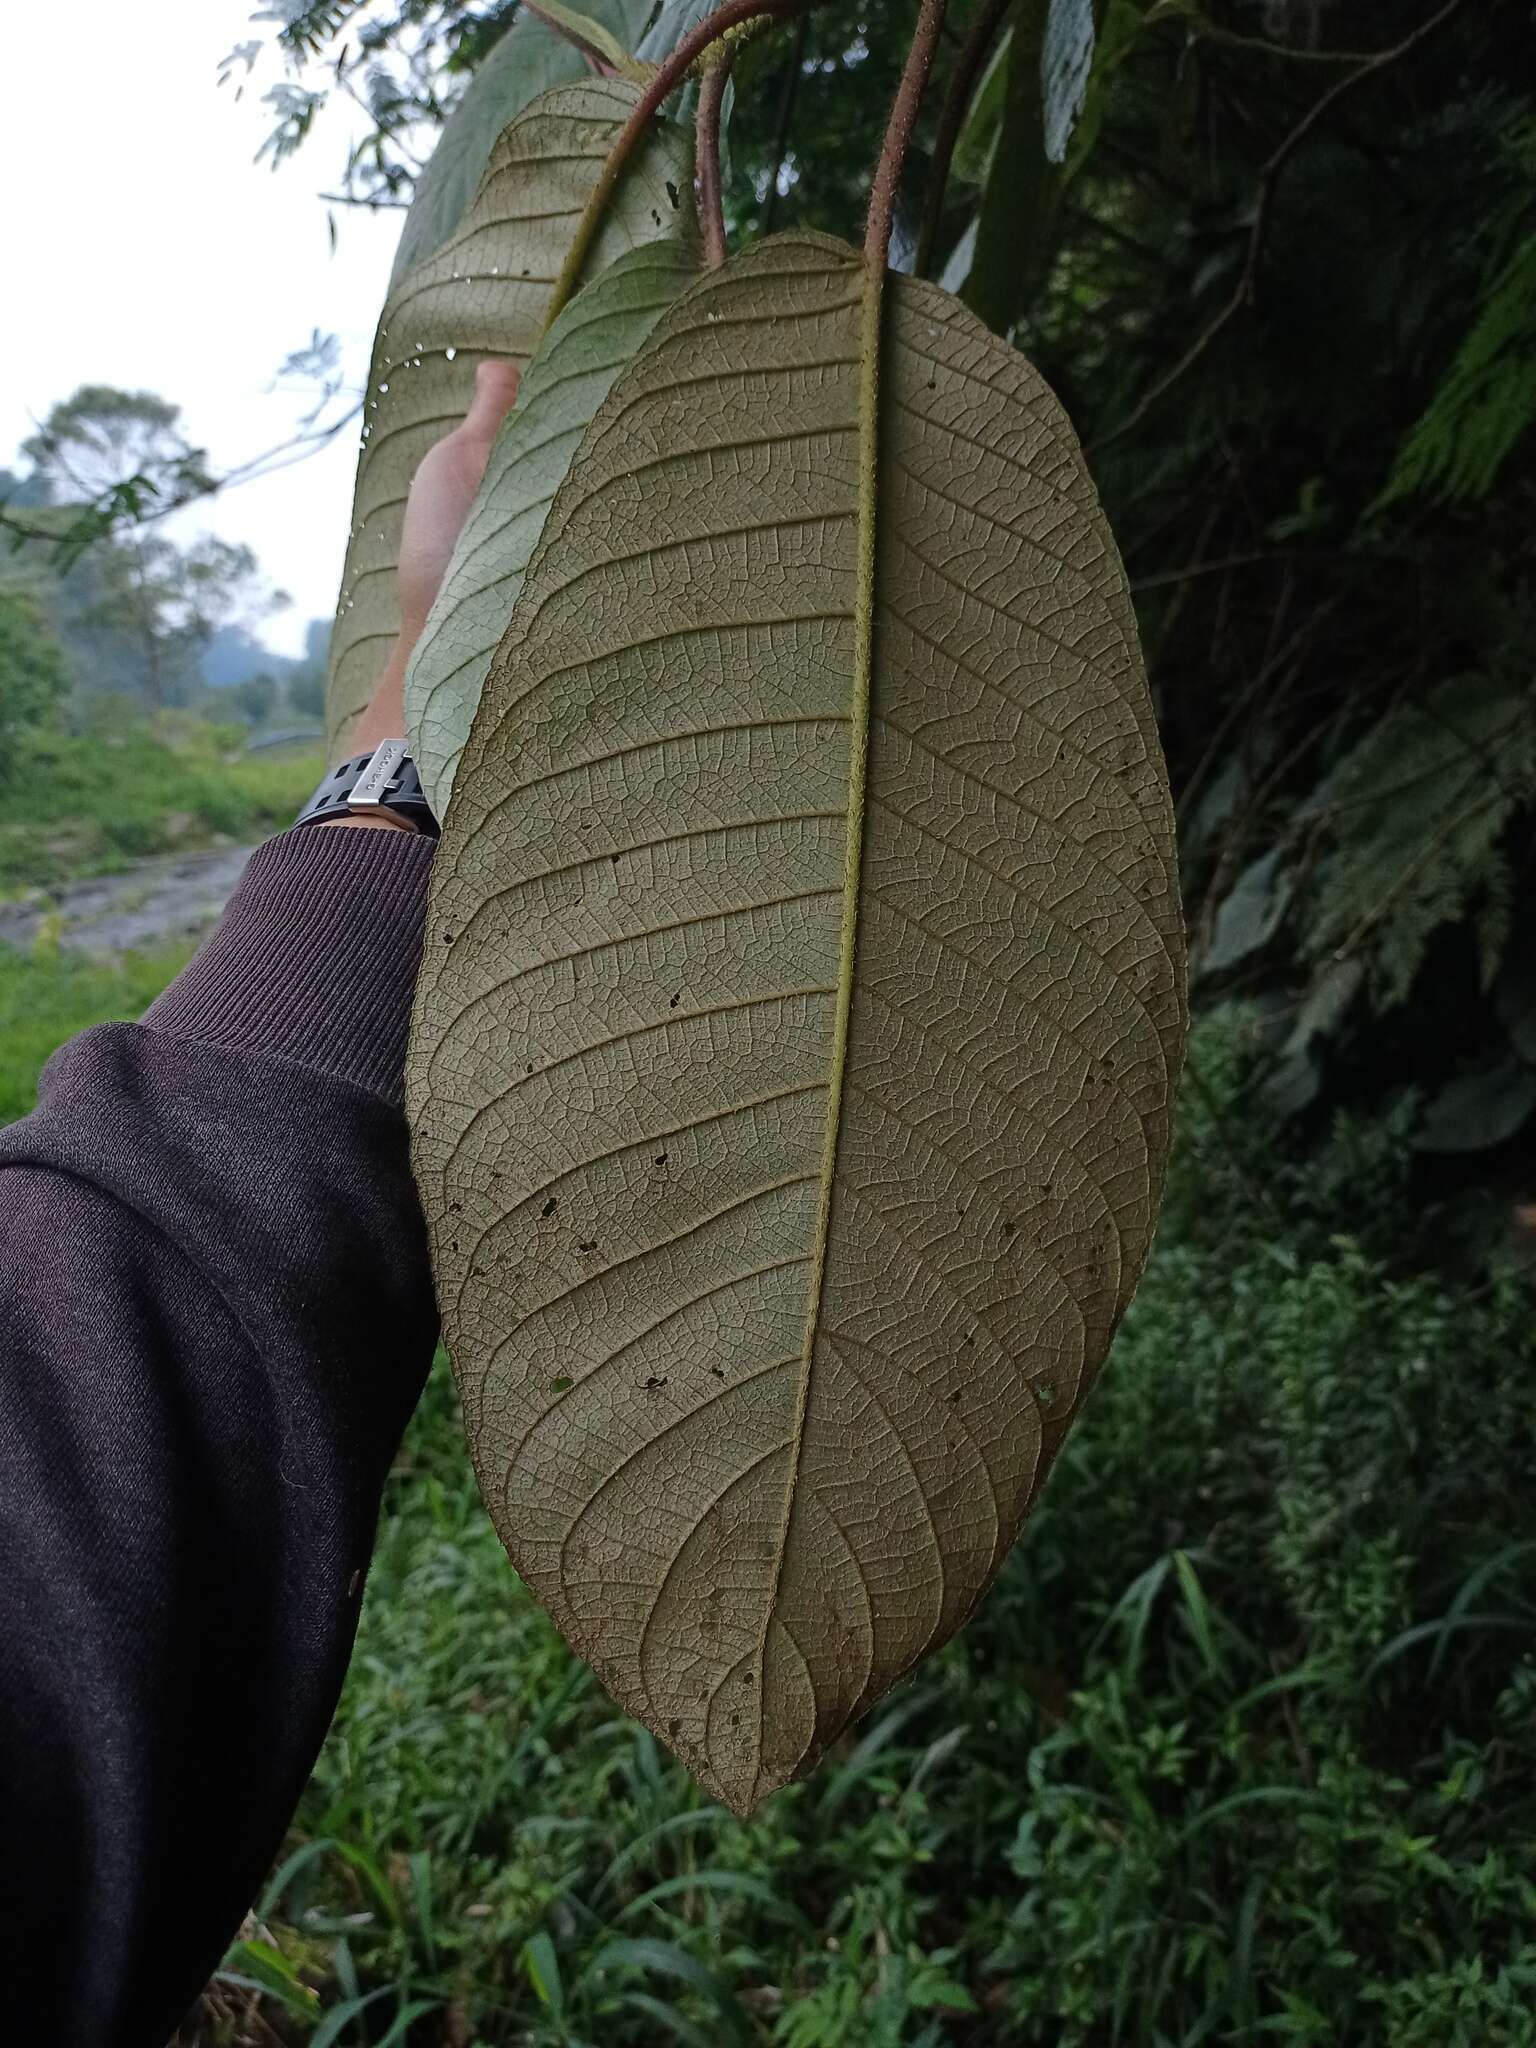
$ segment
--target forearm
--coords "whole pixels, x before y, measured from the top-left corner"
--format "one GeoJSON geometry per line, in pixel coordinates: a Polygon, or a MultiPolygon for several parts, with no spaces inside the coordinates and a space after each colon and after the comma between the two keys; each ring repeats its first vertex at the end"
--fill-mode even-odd
{"type": "Polygon", "coordinates": [[[85,1034],[49,1065],[37,1114],[0,1135],[0,1628],[0,1938],[38,2038],[62,2048],[157,2048],[221,1949],[270,1861],[330,1717],[348,1656],[383,1477],[430,1360],[435,1321],[421,1220],[410,1177],[399,1084],[432,842],[390,830],[307,828],[260,849],[219,931],[143,1022],[85,1034]]]}

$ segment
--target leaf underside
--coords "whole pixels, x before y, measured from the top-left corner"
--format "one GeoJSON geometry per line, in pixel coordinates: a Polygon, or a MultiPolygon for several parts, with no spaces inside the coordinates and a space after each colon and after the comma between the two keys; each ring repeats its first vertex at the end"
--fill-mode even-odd
{"type": "MultiPolygon", "coordinates": [[[[391,291],[410,269],[436,252],[458,227],[475,196],[495,144],[505,126],[540,93],[556,85],[582,80],[590,74],[582,51],[543,20],[522,12],[480,63],[449,118],[416,184],[389,280],[391,291]]],[[[590,0],[585,11],[626,49],[632,49],[650,13],[651,0],[590,0]]]]}
{"type": "Polygon", "coordinates": [[[699,272],[690,205],[675,214],[679,239],[648,243],[618,258],[578,294],[555,321],[523,379],[516,406],[493,448],[483,481],[406,674],[404,710],[413,753],[428,801],[439,819],[446,814],[453,778],[491,661],[509,618],[551,503],[598,405],[669,304],[699,272]]]}
{"type": "MultiPolygon", "coordinates": [[[[368,701],[400,627],[396,575],[406,496],[422,455],[462,419],[471,401],[477,362],[492,353],[526,363],[537,345],[554,285],[596,178],[639,93],[626,81],[593,78],[550,90],[525,109],[499,136],[471,209],[451,236],[394,287],[381,317],[371,365],[349,543],[330,655],[326,718],[333,756],[345,754],[353,725],[368,701]]],[[[631,247],[675,233],[675,214],[690,188],[689,139],[673,125],[658,122],[621,183],[592,247],[584,272],[590,278],[631,247]]]]}
{"type": "Polygon", "coordinates": [[[1107,1346],[1145,1260],[1162,1181],[1185,1022],[1171,810],[1123,574],[1070,427],[1031,367],[942,291],[903,277],[887,281],[880,369],[873,620],[865,805],[851,845],[859,483],[862,263],[839,243],[790,235],[758,245],[684,294],[610,391],[557,497],[482,698],[438,859],[408,1079],[415,1157],[473,1454],[490,1511],[528,1584],[611,1690],[740,1813],[810,1766],[844,1726],[961,1624],[999,1568],[1107,1346]],[[845,1057],[833,1087],[839,985],[852,964],[845,1057]]]}

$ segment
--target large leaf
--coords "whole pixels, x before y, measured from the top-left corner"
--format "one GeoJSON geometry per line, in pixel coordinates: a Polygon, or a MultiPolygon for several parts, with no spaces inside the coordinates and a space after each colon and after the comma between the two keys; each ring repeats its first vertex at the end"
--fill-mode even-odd
{"type": "Polygon", "coordinates": [[[659,62],[669,55],[686,34],[710,13],[720,0],[663,0],[654,19],[634,47],[639,58],[646,61],[659,62]]]}
{"type": "Polygon", "coordinates": [[[444,816],[456,769],[493,655],[502,636],[553,497],[567,471],[581,436],[618,374],[699,267],[689,207],[678,211],[679,239],[647,244],[621,257],[580,292],[555,322],[520,387],[517,405],[494,446],[482,484],[405,679],[406,723],[424,789],[437,816],[444,816]]]}
{"type": "Polygon", "coordinates": [[[1288,863],[1285,849],[1276,847],[1259,856],[1242,871],[1219,907],[1208,945],[1197,957],[1197,974],[1213,974],[1230,969],[1267,945],[1281,925],[1295,889],[1295,869],[1288,863]]]}
{"type": "Polygon", "coordinates": [[[1005,29],[973,99],[955,149],[955,175],[985,182],[980,210],[946,265],[946,280],[1000,332],[1006,332],[1029,307],[1052,253],[1060,198],[1093,153],[1114,78],[1149,19],[1134,0],[1105,0],[1098,29],[1090,0],[1021,0],[1025,11],[1020,29],[1005,29]]]}
{"type": "Polygon", "coordinates": [[[1009,26],[1002,30],[972,95],[955,143],[950,170],[951,177],[971,183],[981,183],[988,174],[1002,119],[1006,94],[1013,29],[1009,26]]]}
{"type": "MultiPolygon", "coordinates": [[[[524,12],[482,61],[450,116],[419,179],[401,235],[391,279],[391,290],[413,266],[435,253],[457,229],[477,191],[496,142],[506,124],[545,89],[588,76],[589,67],[581,51],[544,21],[524,12]]],[[[651,10],[651,0],[590,0],[582,11],[626,49],[632,51],[651,10]]]]}
{"type": "MultiPolygon", "coordinates": [[[[658,64],[671,54],[681,40],[720,4],[720,0],[663,0],[654,18],[635,48],[640,62],[658,64]]],[[[726,82],[720,121],[720,150],[724,189],[731,189],[729,136],[735,101],[734,79],[726,82]]],[[[689,125],[696,117],[698,102],[698,79],[696,70],[671,102],[674,118],[689,125]]],[[[766,16],[758,26],[767,26],[766,16]]]]}
{"type": "Polygon", "coordinates": [[[1023,11],[1010,36],[999,127],[979,210],[974,253],[963,291],[966,301],[996,332],[1007,333],[1030,303],[1049,256],[1062,186],[1062,169],[1048,158],[1045,102],[1042,73],[1048,12],[1046,0],[1022,0],[1023,11]]]}
{"type": "MultiPolygon", "coordinates": [[[[635,86],[618,80],[594,78],[546,92],[511,123],[497,142],[472,208],[438,252],[412,269],[391,294],[381,317],[370,373],[349,546],[331,651],[326,717],[334,754],[345,753],[350,728],[369,699],[400,624],[395,578],[406,494],[420,459],[468,410],[477,360],[490,352],[527,362],[545,322],[551,290],[601,166],[638,97],[635,86]]],[[[690,188],[689,143],[683,130],[658,121],[619,187],[587,262],[590,277],[630,247],[673,233],[675,209],[690,188]]]]}
{"type": "Polygon", "coordinates": [[[439,854],[408,1078],[416,1163],[476,1467],[492,1513],[526,1581],[608,1686],[739,1812],[810,1765],[843,1727],[963,1622],[995,1573],[1101,1360],[1148,1251],[1185,1021],[1171,810],[1123,572],[1065,415],[1029,365],[932,284],[888,280],[876,437],[861,261],[823,237],[781,236],[748,251],[683,295],[611,390],[558,495],[482,697],[439,854]]]}
{"type": "Polygon", "coordinates": [[[1417,1149],[1433,1153],[1475,1152],[1498,1146],[1516,1135],[1536,1108],[1536,1073],[1508,1053],[1450,1081],[1426,1106],[1412,1138],[1417,1149]]]}

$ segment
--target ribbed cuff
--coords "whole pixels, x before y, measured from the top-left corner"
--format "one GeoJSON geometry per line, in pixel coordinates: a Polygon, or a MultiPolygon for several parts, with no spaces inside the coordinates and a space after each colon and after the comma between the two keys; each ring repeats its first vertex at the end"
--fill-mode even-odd
{"type": "Polygon", "coordinates": [[[265,842],[252,856],[213,933],[141,1020],[146,1028],[201,1044],[282,1057],[400,1103],[411,1002],[422,946],[428,881],[436,841],[396,830],[337,829],[308,825],[265,842]]]}

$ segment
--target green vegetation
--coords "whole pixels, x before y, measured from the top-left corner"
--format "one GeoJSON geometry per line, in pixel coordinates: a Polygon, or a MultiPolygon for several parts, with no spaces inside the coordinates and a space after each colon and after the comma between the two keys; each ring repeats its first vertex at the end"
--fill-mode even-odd
{"type": "Polygon", "coordinates": [[[70,660],[79,698],[111,693],[134,696],[155,714],[172,705],[190,707],[201,692],[201,658],[220,628],[279,609],[288,599],[266,590],[250,549],[205,534],[183,545],[155,523],[162,514],[216,488],[203,451],[192,446],[180,425],[180,408],[152,394],[89,384],[55,405],[20,451],[32,466],[21,481],[0,472],[0,513],[22,558],[19,568],[43,600],[70,660]]]}
{"type": "MultiPolygon", "coordinates": [[[[252,842],[286,825],[321,773],[321,755],[312,748],[243,754],[241,729],[172,716],[158,734],[126,709],[103,711],[93,732],[82,737],[45,724],[28,726],[16,743],[9,801],[0,821],[0,901],[34,888],[51,889],[89,876],[121,872],[147,856],[252,842]]],[[[100,957],[64,946],[52,918],[45,918],[39,937],[25,948],[0,943],[0,1124],[27,1113],[33,1105],[38,1074],[54,1048],[100,1021],[136,1019],[184,963],[192,948],[184,943],[100,957]]]]}
{"type": "Polygon", "coordinates": [[[0,785],[11,786],[16,776],[15,749],[20,736],[31,728],[52,721],[69,687],[67,661],[39,603],[29,591],[0,589],[0,785]]]}
{"type": "Polygon", "coordinates": [[[99,959],[64,949],[46,936],[27,951],[0,944],[0,1125],[28,1113],[34,1104],[38,1074],[52,1051],[82,1030],[104,1021],[135,1020],[183,965],[191,949],[184,946],[99,959]]]}
{"type": "Polygon", "coordinates": [[[1275,1131],[1251,1110],[1249,1033],[1231,1018],[1201,1032],[1162,1242],[1101,1386],[1017,1552],[969,1629],[816,1774],[744,1826],[713,1805],[609,1702],[519,1587],[475,1494],[446,1372],[438,1370],[391,1483],[355,1661],[336,1725],[252,1929],[205,2005],[203,2041],[253,2001],[284,2037],[379,2041],[410,2011],[417,2041],[648,2048],[668,2041],[844,2048],[1226,2042],[1509,2048],[1536,2041],[1536,1586],[1528,1500],[1532,1340],[1527,1296],[1510,1278],[1461,1287],[1419,1273],[1442,1221],[1411,1193],[1401,1127],[1340,1127],[1308,1173],[1275,1170],[1275,1131]]]}
{"type": "Polygon", "coordinates": [[[243,729],[168,718],[159,734],[137,720],[102,718],[96,730],[81,737],[46,728],[29,729],[18,745],[15,769],[16,799],[0,817],[0,896],[83,876],[116,872],[144,856],[224,842],[253,841],[287,825],[323,770],[318,747],[242,754],[243,729]]]}

